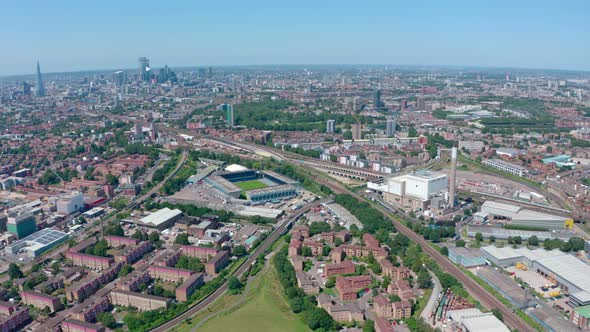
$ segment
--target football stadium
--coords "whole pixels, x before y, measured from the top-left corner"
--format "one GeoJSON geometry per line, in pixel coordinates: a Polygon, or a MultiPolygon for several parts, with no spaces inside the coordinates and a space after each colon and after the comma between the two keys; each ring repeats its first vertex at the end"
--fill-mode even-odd
{"type": "Polygon", "coordinates": [[[223,193],[234,198],[247,200],[254,204],[261,204],[271,201],[278,201],[283,199],[290,198],[297,195],[297,190],[298,182],[271,171],[257,171],[251,170],[239,165],[234,164],[227,167],[222,171],[206,178],[205,181],[223,193]]]}

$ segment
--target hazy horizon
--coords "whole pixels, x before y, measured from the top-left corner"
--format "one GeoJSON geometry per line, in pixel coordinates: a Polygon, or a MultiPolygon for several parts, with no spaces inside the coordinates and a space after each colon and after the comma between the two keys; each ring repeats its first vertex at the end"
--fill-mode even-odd
{"type": "Polygon", "coordinates": [[[36,60],[40,60],[42,72],[70,72],[116,68],[135,68],[139,56],[149,57],[152,67],[223,66],[295,65],[305,64],[422,66],[483,67],[584,71],[590,70],[590,45],[583,40],[584,33],[590,31],[590,21],[586,18],[590,10],[590,1],[570,0],[562,2],[525,0],[517,3],[505,0],[483,3],[464,0],[439,1],[427,0],[408,3],[381,0],[362,3],[351,1],[333,1],[315,2],[303,0],[293,4],[258,0],[245,3],[233,0],[217,3],[163,3],[151,0],[120,2],[111,0],[89,3],[65,0],[57,2],[30,1],[4,3],[0,17],[1,41],[4,48],[0,61],[0,76],[17,76],[35,73],[36,60]]]}

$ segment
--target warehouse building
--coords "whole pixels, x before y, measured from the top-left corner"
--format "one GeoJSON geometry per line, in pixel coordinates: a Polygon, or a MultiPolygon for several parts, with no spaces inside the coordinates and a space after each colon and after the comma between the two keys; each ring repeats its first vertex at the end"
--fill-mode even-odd
{"type": "Polygon", "coordinates": [[[14,242],[4,248],[6,253],[12,255],[16,255],[20,253],[23,253],[32,258],[36,257],[66,241],[68,238],[68,234],[63,232],[48,228],[46,228],[14,242]]]}
{"type": "Polygon", "coordinates": [[[527,248],[520,248],[516,249],[509,247],[498,248],[494,246],[486,246],[481,249],[488,260],[493,263],[504,267],[513,265],[519,262],[528,266],[531,270],[535,271],[550,280],[554,282],[565,292],[570,294],[570,303],[574,306],[590,305],[590,270],[590,266],[573,256],[562,252],[558,250],[549,251],[542,249],[531,250],[527,248]]]}
{"type": "Polygon", "coordinates": [[[175,223],[177,221],[181,219],[183,215],[182,211],[178,209],[163,208],[144,217],[139,220],[135,220],[129,219],[124,221],[131,223],[144,227],[162,230],[172,227],[175,223]]]}
{"type": "Polygon", "coordinates": [[[504,323],[494,316],[491,312],[483,313],[478,308],[474,308],[470,309],[451,310],[446,313],[448,319],[452,326],[453,326],[458,330],[466,332],[511,332],[504,323]]]}
{"type": "Polygon", "coordinates": [[[522,240],[528,240],[531,236],[536,236],[539,241],[543,241],[547,239],[552,239],[556,238],[565,241],[567,241],[576,234],[569,230],[536,231],[511,229],[491,226],[467,225],[467,232],[468,236],[474,238],[476,233],[481,233],[484,238],[488,238],[493,235],[497,239],[507,239],[510,237],[515,237],[519,236],[522,240]]]}
{"type": "Polygon", "coordinates": [[[571,229],[573,226],[573,219],[568,217],[548,214],[527,209],[517,205],[510,204],[493,201],[487,201],[482,204],[481,209],[482,213],[495,219],[507,220],[511,220],[511,225],[520,226],[524,228],[537,228],[547,230],[558,230],[571,229]]]}
{"type": "Polygon", "coordinates": [[[504,161],[500,159],[485,159],[482,163],[487,166],[503,171],[516,176],[523,177],[528,171],[523,167],[509,162],[504,161]]]}

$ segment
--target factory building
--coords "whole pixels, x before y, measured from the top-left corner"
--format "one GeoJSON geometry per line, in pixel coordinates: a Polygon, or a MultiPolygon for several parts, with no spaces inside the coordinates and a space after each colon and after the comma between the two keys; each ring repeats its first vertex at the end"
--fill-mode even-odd
{"type": "Polygon", "coordinates": [[[37,257],[46,251],[59,245],[68,239],[68,234],[66,233],[48,228],[46,228],[14,242],[4,248],[6,253],[12,255],[16,255],[20,253],[24,253],[31,258],[37,257]]]}
{"type": "Polygon", "coordinates": [[[549,251],[542,249],[531,250],[527,248],[520,248],[516,249],[509,247],[498,248],[494,246],[486,246],[481,249],[488,260],[493,263],[502,266],[510,266],[519,262],[526,265],[532,270],[538,273],[557,284],[563,292],[569,293],[570,304],[574,306],[590,305],[590,271],[590,266],[573,256],[562,252],[558,250],[549,251]]]}
{"type": "Polygon", "coordinates": [[[382,193],[385,201],[396,206],[406,209],[424,211],[430,204],[430,200],[436,196],[444,196],[448,195],[448,178],[446,174],[424,170],[414,173],[388,178],[381,183],[373,182],[368,182],[368,188],[382,193]]]}

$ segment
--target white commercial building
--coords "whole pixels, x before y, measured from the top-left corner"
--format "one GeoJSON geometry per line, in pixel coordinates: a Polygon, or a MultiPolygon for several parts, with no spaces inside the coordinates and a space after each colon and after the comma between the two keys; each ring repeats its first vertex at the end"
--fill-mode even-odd
{"type": "Polygon", "coordinates": [[[399,206],[422,210],[426,208],[430,199],[435,196],[446,195],[448,191],[448,179],[447,174],[423,170],[414,173],[388,178],[380,183],[368,182],[368,188],[383,193],[384,199],[388,202],[399,206]]]}
{"type": "Polygon", "coordinates": [[[84,207],[84,195],[80,192],[72,192],[72,193],[62,196],[58,199],[57,204],[57,213],[63,215],[70,215],[77,212],[81,211],[84,207]]]}

